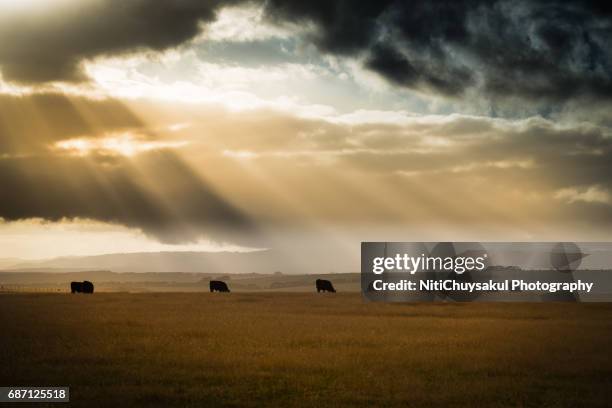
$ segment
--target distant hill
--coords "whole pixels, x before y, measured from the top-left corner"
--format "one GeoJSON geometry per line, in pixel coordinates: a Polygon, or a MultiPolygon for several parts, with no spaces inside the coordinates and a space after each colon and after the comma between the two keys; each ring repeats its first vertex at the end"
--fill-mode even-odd
{"type": "Polygon", "coordinates": [[[97,282],[173,282],[184,283],[201,281],[207,275],[195,273],[121,273],[101,270],[95,270],[68,272],[58,272],[55,270],[40,272],[25,270],[6,272],[0,271],[0,283],[5,284],[44,284],[67,283],[73,281],[78,281],[89,280],[97,282]]]}
{"type": "MultiPolygon", "coordinates": [[[[359,259],[324,248],[318,248],[309,251],[309,248],[296,245],[290,252],[276,249],[250,252],[156,252],[122,253],[88,256],[62,257],[44,260],[28,261],[10,258],[0,259],[0,271],[39,272],[76,272],[80,271],[145,272],[171,272],[202,273],[215,275],[234,274],[270,274],[279,271],[286,275],[341,273],[352,273],[360,271],[359,259]]],[[[513,266],[526,270],[551,268],[550,259],[550,244],[534,245],[529,243],[521,244],[501,244],[490,244],[489,259],[490,265],[513,266]]],[[[581,262],[580,269],[608,269],[612,263],[609,246],[595,243],[580,243],[586,255],[581,262]]]]}
{"type": "Polygon", "coordinates": [[[24,261],[18,258],[0,258],[0,269],[10,268],[19,263],[23,262],[24,261]]]}
{"type": "MultiPolygon", "coordinates": [[[[317,259],[296,259],[271,250],[263,250],[252,252],[172,252],[140,253],[125,253],[76,257],[64,257],[38,261],[23,261],[12,264],[10,268],[4,268],[5,271],[52,272],[94,270],[106,270],[116,272],[180,272],[218,274],[240,274],[251,273],[268,274],[279,271],[285,274],[299,274],[322,273],[330,272],[322,262],[317,263],[317,259]]],[[[337,272],[350,272],[341,270],[337,272]]]]}

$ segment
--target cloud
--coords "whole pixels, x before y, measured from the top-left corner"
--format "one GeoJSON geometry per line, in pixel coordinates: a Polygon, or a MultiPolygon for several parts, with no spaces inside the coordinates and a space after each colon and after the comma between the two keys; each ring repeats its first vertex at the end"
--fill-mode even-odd
{"type": "MultiPolygon", "coordinates": [[[[291,33],[288,28],[284,28],[264,21],[262,8],[253,5],[227,7],[220,10],[215,20],[204,27],[204,31],[201,36],[201,41],[238,42],[245,42],[249,43],[266,40],[274,38],[280,39],[289,37],[291,33]]],[[[297,27],[291,27],[295,30],[297,27]]]]}
{"type": "Polygon", "coordinates": [[[587,124],[559,124],[539,117],[517,120],[461,115],[419,115],[398,111],[361,111],[341,115],[306,118],[266,109],[233,112],[217,106],[176,102],[95,100],[71,97],[57,99],[55,114],[38,112],[32,106],[44,106],[54,95],[5,96],[4,103],[13,109],[2,117],[0,137],[0,218],[15,220],[38,218],[47,220],[90,219],[139,229],[164,242],[193,242],[204,238],[256,247],[268,247],[259,236],[261,228],[298,229],[315,225],[349,227],[360,225],[453,225],[457,226],[491,225],[532,231],[539,224],[560,226],[577,221],[600,231],[612,225],[612,205],[594,206],[593,202],[608,200],[612,185],[612,134],[609,128],[587,124]]]}
{"type": "Polygon", "coordinates": [[[595,185],[580,189],[576,188],[570,188],[562,189],[556,192],[555,198],[571,203],[580,202],[591,203],[608,204],[608,205],[612,204],[612,196],[608,190],[599,186],[595,185]]]}
{"type": "Polygon", "coordinates": [[[297,23],[313,23],[317,29],[309,33],[311,41],[324,51],[344,55],[349,55],[362,50],[370,44],[373,37],[377,34],[379,27],[378,19],[393,2],[388,0],[373,2],[356,2],[348,0],[340,0],[330,1],[318,0],[307,2],[302,2],[298,0],[270,0],[265,2],[267,16],[274,21],[297,23]]]}
{"type": "Polygon", "coordinates": [[[485,98],[494,108],[503,101],[531,102],[545,110],[570,100],[612,100],[612,51],[608,45],[612,39],[612,11],[598,2],[549,0],[541,2],[517,0],[404,1],[357,2],[345,0],[303,2],[297,0],[237,1],[225,2],[188,0],[160,2],[137,0],[118,5],[112,0],[89,1],[74,7],[70,0],[65,0],[54,7],[7,9],[0,18],[0,68],[5,80],[35,83],[82,80],[87,76],[81,69],[83,61],[150,50],[161,51],[177,47],[198,37],[216,40],[240,42],[291,36],[312,42],[322,53],[362,61],[365,67],[385,78],[395,86],[436,95],[480,99],[485,98]],[[246,30],[236,30],[231,21],[250,21],[246,30]]]}
{"type": "Polygon", "coordinates": [[[131,160],[117,156],[111,161],[98,162],[78,157],[40,157],[10,158],[0,160],[0,183],[3,187],[0,193],[0,217],[8,221],[37,218],[53,221],[78,218],[96,220],[140,229],[145,233],[167,243],[194,242],[205,236],[218,241],[242,242],[252,230],[252,223],[237,208],[222,197],[174,154],[168,151],[146,152],[131,160]]]}
{"type": "Polygon", "coordinates": [[[174,135],[189,128],[183,125],[176,127],[176,122],[159,129],[145,125],[138,114],[124,104],[114,99],[93,100],[82,97],[35,93],[27,95],[0,95],[0,218],[9,221],[37,218],[53,221],[65,219],[90,219],[132,227],[165,242],[194,242],[205,236],[220,241],[244,242],[253,230],[253,225],[246,215],[223,197],[179,156],[177,149],[189,144],[174,135]]]}
{"type": "Polygon", "coordinates": [[[139,128],[143,126],[142,121],[122,103],[114,99],[93,100],[88,98],[72,96],[69,97],[58,93],[37,93],[25,95],[18,95],[0,94],[0,154],[10,154],[33,153],[46,150],[49,145],[61,140],[87,135],[95,135],[114,130],[139,128]]]}
{"type": "MultiPolygon", "coordinates": [[[[0,64],[4,78],[11,81],[28,82],[71,81],[84,80],[84,75],[80,68],[81,61],[103,55],[115,55],[142,50],[160,51],[177,46],[195,37],[200,31],[200,22],[212,22],[221,3],[216,1],[192,0],[153,2],[145,0],[137,0],[119,3],[113,0],[79,2],[75,1],[62,1],[54,6],[2,11],[0,18],[0,64]]],[[[230,1],[223,4],[230,5],[234,2],[230,1]]]]}
{"type": "MultiPolygon", "coordinates": [[[[362,122],[343,114],[338,121],[285,119],[268,115],[242,115],[231,132],[207,122],[207,131],[225,135],[219,149],[224,160],[218,169],[244,166],[246,173],[239,173],[250,180],[249,169],[265,180],[275,180],[288,195],[307,206],[322,219],[332,222],[385,222],[391,220],[421,223],[452,222],[464,225],[474,222],[488,224],[509,223],[529,229],[537,222],[565,224],[578,221],[602,226],[612,224],[612,211],[587,211],[568,199],[558,200],[558,191],[584,185],[598,185],[603,191],[612,189],[609,176],[612,171],[612,135],[609,129],[586,124],[567,126],[537,117],[521,120],[512,120],[460,115],[404,115],[394,125],[380,112],[372,112],[362,122]],[[266,136],[253,139],[253,133],[266,136]]],[[[278,216],[291,213],[291,208],[280,209],[268,204],[278,216]]],[[[603,197],[591,190],[580,198],[603,197]]],[[[399,112],[389,112],[392,118],[399,112]]],[[[233,182],[244,183],[237,178],[233,182]]]]}
{"type": "Polygon", "coordinates": [[[449,69],[441,64],[437,66],[433,64],[429,67],[417,66],[398,50],[387,45],[378,45],[372,48],[371,53],[365,62],[367,67],[380,74],[394,84],[413,89],[422,89],[427,90],[447,96],[454,96],[459,95],[463,92],[465,88],[472,85],[472,76],[468,70],[464,69],[449,69]],[[444,73],[445,68],[449,71],[444,73]]]}
{"type": "Polygon", "coordinates": [[[610,9],[595,2],[561,1],[530,2],[517,0],[486,1],[470,0],[433,2],[425,1],[409,1],[356,2],[339,0],[333,2],[317,1],[305,3],[300,1],[273,0],[266,3],[267,11],[272,19],[314,23],[318,28],[310,38],[322,51],[341,55],[364,56],[368,67],[397,85],[455,97],[473,88],[492,99],[514,98],[551,102],[560,102],[582,97],[609,100],[612,96],[612,53],[608,45],[612,36],[612,22],[610,9]]]}
{"type": "Polygon", "coordinates": [[[157,150],[178,148],[188,145],[187,141],[164,141],[148,140],[145,136],[127,132],[117,134],[110,134],[95,138],[78,138],[63,140],[55,143],[52,147],[55,151],[65,152],[77,156],[99,155],[118,156],[132,157],[142,153],[157,150]]]}

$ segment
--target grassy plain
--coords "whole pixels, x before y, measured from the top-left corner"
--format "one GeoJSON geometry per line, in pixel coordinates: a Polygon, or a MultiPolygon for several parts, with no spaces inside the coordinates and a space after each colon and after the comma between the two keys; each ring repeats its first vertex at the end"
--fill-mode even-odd
{"type": "Polygon", "coordinates": [[[62,294],[0,294],[0,385],[70,385],[72,406],[387,406],[601,407],[612,406],[612,304],[455,304],[385,304],[363,303],[359,294],[273,293],[241,293],[221,294],[199,293],[98,293],[91,296],[62,294]]]}

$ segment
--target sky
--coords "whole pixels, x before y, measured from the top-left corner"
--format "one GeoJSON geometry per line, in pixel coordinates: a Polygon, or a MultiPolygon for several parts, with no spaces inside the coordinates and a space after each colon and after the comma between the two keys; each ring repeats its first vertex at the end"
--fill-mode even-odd
{"type": "Polygon", "coordinates": [[[361,241],[603,241],[612,239],[612,8],[595,1],[386,1],[312,0],[225,1],[0,0],[0,258],[40,258],[117,252],[282,249],[298,256],[308,248],[329,256],[356,256],[361,241]]]}

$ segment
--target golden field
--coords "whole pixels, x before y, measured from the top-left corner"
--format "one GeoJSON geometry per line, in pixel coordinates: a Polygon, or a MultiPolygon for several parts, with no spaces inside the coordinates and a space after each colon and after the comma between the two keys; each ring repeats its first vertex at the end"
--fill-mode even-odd
{"type": "Polygon", "coordinates": [[[387,406],[602,407],[612,405],[612,304],[515,304],[487,303],[385,304],[365,303],[359,294],[273,293],[241,293],[221,294],[199,293],[99,293],[92,295],[46,294],[0,294],[0,385],[71,386],[71,406],[387,406]]]}

